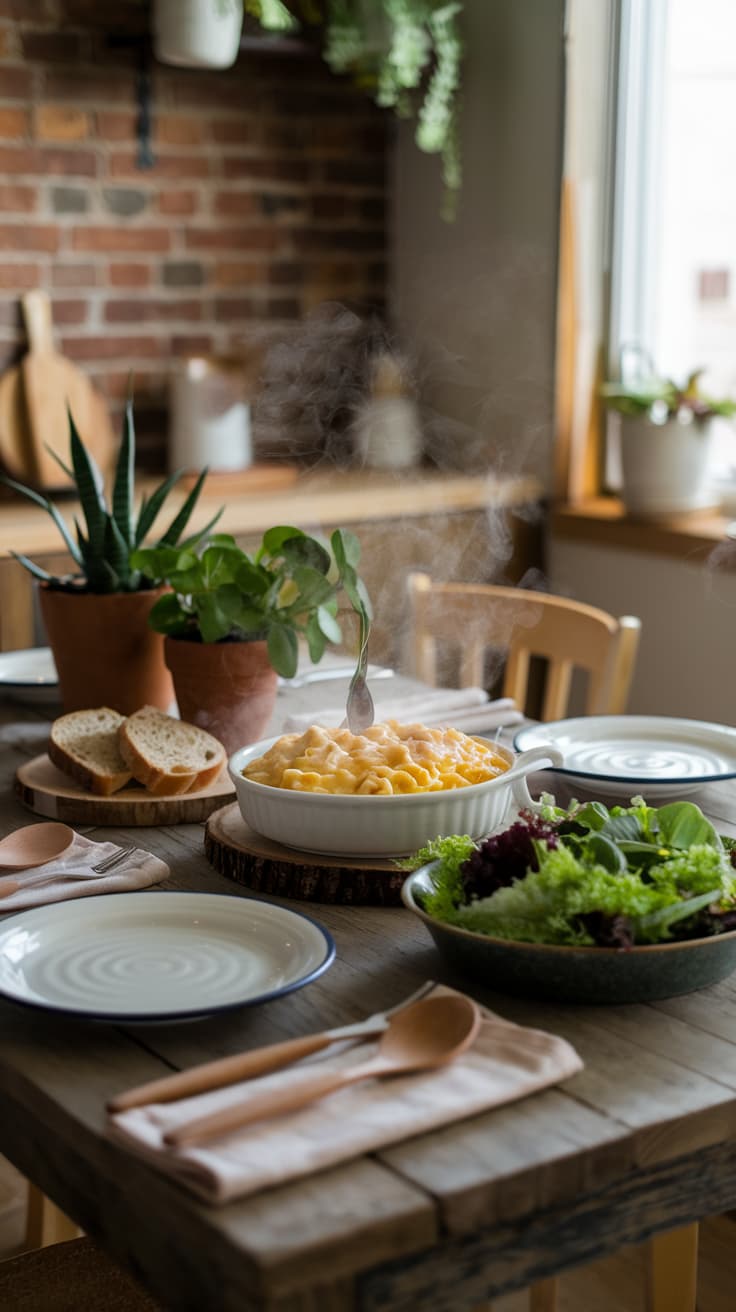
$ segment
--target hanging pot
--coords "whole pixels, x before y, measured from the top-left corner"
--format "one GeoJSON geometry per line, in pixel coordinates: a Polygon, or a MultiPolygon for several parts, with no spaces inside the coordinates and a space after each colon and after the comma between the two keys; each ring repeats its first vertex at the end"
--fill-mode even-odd
{"type": "Polygon", "coordinates": [[[183,67],[208,68],[226,68],[232,66],[238,55],[244,14],[243,0],[155,0],[153,14],[154,53],[161,62],[183,67]]]}
{"type": "Polygon", "coordinates": [[[266,642],[258,640],[207,643],[167,637],[164,644],[165,660],[173,676],[174,689],[181,718],[208,731],[222,742],[229,754],[261,738],[272,716],[275,706],[278,678],[269,661],[266,642]]]}
{"type": "Polygon", "coordinates": [[[147,704],[167,711],[175,698],[172,680],[164,660],[163,637],[148,627],[149,612],[164,589],[127,593],[98,594],[64,592],[41,585],[39,589],[40,611],[56,666],[64,712],[107,705],[127,716],[147,704]]]}
{"type": "Polygon", "coordinates": [[[683,424],[674,418],[659,426],[647,418],[621,416],[620,432],[622,485],[621,496],[628,513],[639,517],[658,516],[705,508],[715,503],[710,481],[709,461],[713,434],[712,420],[683,424]]]}

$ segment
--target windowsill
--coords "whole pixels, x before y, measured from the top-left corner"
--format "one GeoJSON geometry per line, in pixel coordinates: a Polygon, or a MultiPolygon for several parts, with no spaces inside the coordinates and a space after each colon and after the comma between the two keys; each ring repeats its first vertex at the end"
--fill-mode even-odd
{"type": "MultiPolygon", "coordinates": [[[[685,559],[693,563],[708,557],[719,544],[729,541],[725,532],[734,520],[714,509],[695,511],[649,520],[638,519],[627,515],[620,500],[614,497],[597,497],[574,504],[561,505],[551,508],[549,524],[551,535],[560,540],[575,541],[685,559]]],[[[733,544],[733,567],[736,568],[736,540],[733,544]]]]}

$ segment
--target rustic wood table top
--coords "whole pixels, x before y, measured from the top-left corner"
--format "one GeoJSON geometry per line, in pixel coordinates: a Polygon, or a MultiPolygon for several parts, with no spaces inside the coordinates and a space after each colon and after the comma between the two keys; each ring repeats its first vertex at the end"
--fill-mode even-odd
{"type": "MultiPolygon", "coordinates": [[[[422,925],[404,909],[298,905],[326,924],[337,942],[336,964],[315,983],[278,1001],[191,1023],[137,1027],[77,1022],[0,1002],[0,1151],[149,1287],[169,1308],[214,1312],[337,1312],[354,1308],[364,1312],[463,1312],[493,1296],[650,1235],[736,1206],[736,986],[733,978],[712,989],[650,1005],[587,1007],[554,1005],[471,991],[506,1018],[555,1031],[571,1041],[585,1062],[584,1070],[563,1086],[222,1208],[208,1207],[105,1137],[105,1100],[119,1090],[201,1061],[355,1019],[392,1004],[429,977],[462,987],[443,967],[422,925]]],[[[0,834],[32,819],[12,798],[12,776],[19,762],[41,751],[53,708],[0,704],[0,834]]],[[[204,857],[202,825],[135,830],[132,838],[170,863],[168,887],[244,896],[246,892],[213,870],[204,857]]],[[[324,683],[280,692],[273,731],[287,712],[337,703],[347,683],[324,683]]],[[[724,831],[736,834],[736,789],[732,783],[711,786],[697,799],[724,831]]],[[[122,842],[130,834],[108,828],[92,835],[122,842]]],[[[390,681],[392,699],[406,683],[390,681]]]]}

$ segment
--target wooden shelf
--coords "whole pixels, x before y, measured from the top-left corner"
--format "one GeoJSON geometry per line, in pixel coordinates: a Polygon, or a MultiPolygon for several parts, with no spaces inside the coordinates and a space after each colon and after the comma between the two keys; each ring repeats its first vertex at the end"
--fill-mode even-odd
{"type": "Polygon", "coordinates": [[[627,515],[619,499],[612,497],[599,497],[573,504],[553,507],[550,516],[549,533],[557,539],[618,548],[696,561],[710,555],[720,542],[725,548],[723,565],[736,567],[736,541],[729,538],[726,533],[733,521],[716,510],[702,510],[648,520],[638,519],[627,515]]]}

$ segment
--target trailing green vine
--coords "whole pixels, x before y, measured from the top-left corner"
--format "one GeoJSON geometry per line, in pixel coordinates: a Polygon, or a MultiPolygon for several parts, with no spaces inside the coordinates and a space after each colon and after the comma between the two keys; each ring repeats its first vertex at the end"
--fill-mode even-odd
{"type": "Polygon", "coordinates": [[[464,0],[250,0],[245,0],[245,7],[267,30],[293,30],[301,24],[321,23],[324,28],[324,59],[335,73],[352,75],[358,84],[369,89],[377,104],[391,109],[401,117],[418,119],[414,140],[422,151],[440,155],[445,186],[444,217],[453,218],[462,181],[462,171],[459,142],[459,103],[463,47],[459,24],[464,0]]]}

